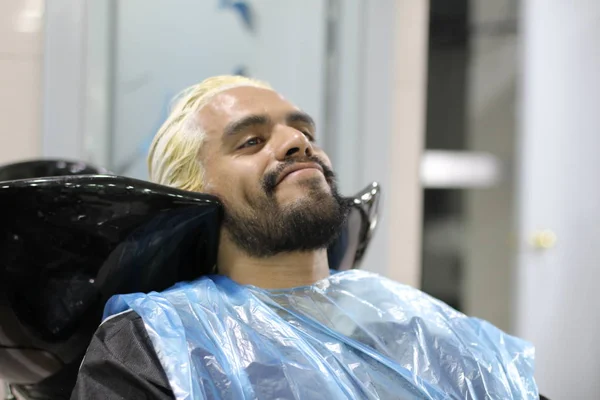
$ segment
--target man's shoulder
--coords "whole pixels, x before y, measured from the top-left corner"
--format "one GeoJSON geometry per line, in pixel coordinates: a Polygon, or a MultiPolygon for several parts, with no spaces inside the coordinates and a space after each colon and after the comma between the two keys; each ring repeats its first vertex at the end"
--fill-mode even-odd
{"type": "Polygon", "coordinates": [[[105,319],[97,329],[88,348],[82,363],[82,367],[92,364],[99,363],[114,363],[131,366],[139,366],[149,362],[159,367],[160,363],[142,317],[132,309],[114,315],[105,319]]]}
{"type": "Polygon", "coordinates": [[[88,348],[80,368],[77,383],[71,399],[147,398],[152,399],[172,399],[173,397],[169,382],[146,329],[143,319],[134,310],[128,310],[105,319],[97,329],[88,348]]]}
{"type": "Polygon", "coordinates": [[[113,359],[125,363],[134,362],[141,358],[148,358],[145,354],[152,354],[154,350],[143,320],[141,316],[132,310],[128,310],[105,319],[97,329],[91,342],[83,362],[94,360],[104,360],[113,359]]]}
{"type": "Polygon", "coordinates": [[[139,337],[146,339],[148,336],[142,317],[132,309],[127,310],[111,316],[105,319],[96,330],[95,337],[103,342],[110,342],[116,340],[120,337],[128,336],[139,337]]]}
{"type": "Polygon", "coordinates": [[[143,327],[143,320],[140,315],[133,310],[129,309],[116,314],[115,314],[103,320],[99,326],[98,330],[109,330],[120,329],[131,324],[136,325],[141,323],[143,327]]]}

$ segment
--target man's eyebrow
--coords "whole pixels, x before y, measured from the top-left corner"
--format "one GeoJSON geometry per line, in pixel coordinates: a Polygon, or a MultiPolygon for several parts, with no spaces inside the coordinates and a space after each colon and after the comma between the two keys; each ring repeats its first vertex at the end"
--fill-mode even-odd
{"type": "Polygon", "coordinates": [[[291,125],[291,124],[301,122],[311,126],[313,129],[317,126],[316,125],[312,117],[306,113],[300,111],[289,113],[286,119],[286,122],[291,125]]]}
{"type": "Polygon", "coordinates": [[[223,137],[226,138],[237,135],[244,132],[247,128],[258,125],[268,125],[272,122],[269,117],[265,115],[250,115],[232,122],[225,127],[223,137]]]}

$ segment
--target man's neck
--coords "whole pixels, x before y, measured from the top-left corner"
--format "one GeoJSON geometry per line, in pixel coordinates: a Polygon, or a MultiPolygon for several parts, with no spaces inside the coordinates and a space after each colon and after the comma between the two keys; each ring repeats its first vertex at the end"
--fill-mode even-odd
{"type": "Polygon", "coordinates": [[[330,274],[326,249],[308,252],[302,252],[284,253],[265,258],[257,258],[249,256],[234,245],[225,235],[221,235],[221,242],[219,246],[218,263],[219,274],[225,275],[236,282],[243,285],[251,285],[267,289],[282,289],[310,285],[320,280],[327,278],[330,274]]]}

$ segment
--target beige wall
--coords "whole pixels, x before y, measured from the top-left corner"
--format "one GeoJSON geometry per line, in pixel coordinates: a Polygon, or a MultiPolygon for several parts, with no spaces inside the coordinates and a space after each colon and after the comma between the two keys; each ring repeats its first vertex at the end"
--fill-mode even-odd
{"type": "Polygon", "coordinates": [[[389,191],[388,204],[383,204],[384,217],[389,219],[389,234],[387,243],[389,256],[388,270],[386,275],[392,279],[414,287],[420,287],[421,266],[422,191],[419,172],[424,143],[426,95],[428,25],[429,21],[429,1],[398,0],[396,4],[396,18],[394,72],[392,83],[394,92],[392,103],[392,132],[388,158],[390,162],[390,185],[382,189],[389,191]]]}
{"type": "Polygon", "coordinates": [[[42,20],[42,0],[0,0],[0,164],[16,161],[28,158],[37,157],[41,154],[41,90],[42,42],[41,24],[42,20]]]}
{"type": "MultiPolygon", "coordinates": [[[[335,120],[341,128],[336,134],[332,143],[335,168],[345,177],[342,183],[347,193],[358,190],[369,182],[378,181],[382,189],[379,220],[376,232],[361,265],[362,268],[415,287],[420,286],[421,223],[421,188],[419,172],[424,135],[429,1],[397,0],[363,1],[356,10],[355,20],[345,20],[349,14],[342,15],[342,24],[356,21],[360,30],[354,33],[351,29],[342,30],[350,42],[343,43],[340,58],[344,74],[339,97],[339,110],[335,120]],[[348,62],[354,62],[355,71],[350,70],[348,62]]],[[[356,1],[344,0],[345,6],[358,5],[356,1]]]]}

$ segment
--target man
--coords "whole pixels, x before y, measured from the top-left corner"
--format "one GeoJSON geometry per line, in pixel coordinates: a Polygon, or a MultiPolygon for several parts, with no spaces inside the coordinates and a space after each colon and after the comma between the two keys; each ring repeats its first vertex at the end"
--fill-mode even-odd
{"type": "Polygon", "coordinates": [[[319,146],[314,120],[265,84],[248,78],[224,76],[209,79],[185,92],[156,136],[149,155],[150,178],[157,183],[215,195],[223,202],[225,211],[215,275],[159,294],[123,296],[108,303],[108,317],[97,330],[83,362],[72,399],[275,398],[430,398],[472,397],[537,398],[537,392],[530,367],[531,347],[480,322],[465,317],[417,291],[364,272],[352,271],[331,275],[325,251],[343,225],[349,208],[337,191],[329,158],[319,146]]]}

